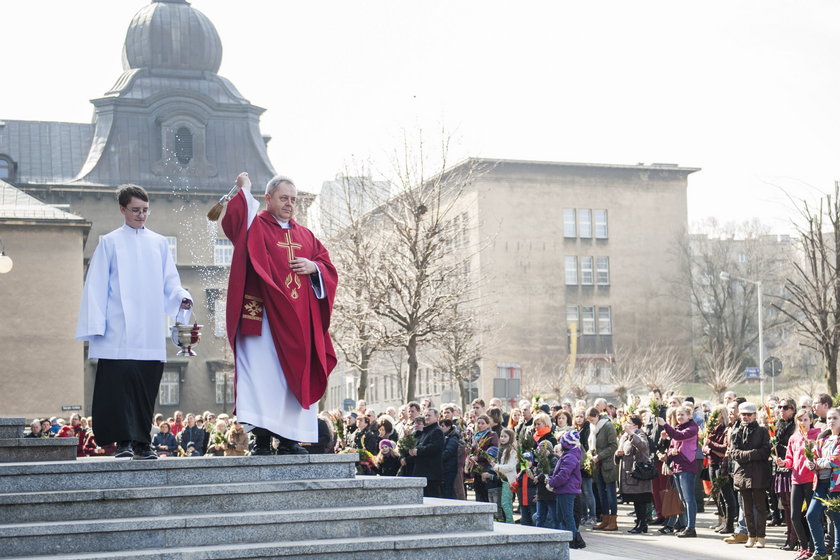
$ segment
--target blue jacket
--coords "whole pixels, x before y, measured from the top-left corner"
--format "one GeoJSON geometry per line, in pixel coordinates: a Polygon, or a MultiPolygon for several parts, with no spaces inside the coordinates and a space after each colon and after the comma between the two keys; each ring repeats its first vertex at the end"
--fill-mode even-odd
{"type": "Polygon", "coordinates": [[[152,446],[155,450],[159,450],[158,445],[165,445],[170,453],[176,452],[178,448],[178,443],[175,437],[171,432],[164,433],[160,432],[161,433],[156,434],[152,442],[152,446]]]}

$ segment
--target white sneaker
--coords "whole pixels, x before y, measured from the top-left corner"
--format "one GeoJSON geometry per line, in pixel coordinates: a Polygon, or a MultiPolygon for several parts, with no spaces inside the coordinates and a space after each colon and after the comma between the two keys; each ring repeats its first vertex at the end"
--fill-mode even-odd
{"type": "Polygon", "coordinates": [[[754,537],[749,537],[746,543],[745,542],[745,547],[750,548],[754,547],[756,544],[756,538],[754,537]]]}

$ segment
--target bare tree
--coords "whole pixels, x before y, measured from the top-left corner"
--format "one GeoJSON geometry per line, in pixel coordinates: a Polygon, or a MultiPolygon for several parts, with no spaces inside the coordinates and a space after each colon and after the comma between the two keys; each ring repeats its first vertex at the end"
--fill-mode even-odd
{"type": "Polygon", "coordinates": [[[685,381],[689,372],[684,356],[675,348],[657,343],[653,343],[640,358],[639,368],[641,372],[641,380],[649,391],[657,391],[664,393],[685,381]]]}
{"type": "Polygon", "coordinates": [[[468,387],[471,380],[470,376],[482,353],[480,330],[476,314],[471,312],[464,312],[464,304],[456,304],[449,310],[448,329],[439,331],[432,341],[433,353],[435,357],[432,362],[436,370],[442,378],[453,382],[458,387],[462,409],[466,410],[469,403],[468,387]]]}
{"type": "Polygon", "coordinates": [[[706,357],[704,380],[706,384],[716,396],[719,401],[722,400],[724,393],[742,380],[740,363],[734,361],[732,349],[723,347],[725,348],[713,349],[712,353],[706,357]]]}
{"type": "Polygon", "coordinates": [[[641,385],[643,367],[645,356],[645,352],[641,351],[638,347],[616,347],[614,361],[610,373],[610,382],[614,385],[614,389],[619,398],[619,402],[626,402],[627,394],[633,389],[641,385]]]}
{"type": "Polygon", "coordinates": [[[553,395],[558,399],[562,398],[569,388],[569,378],[567,374],[567,362],[547,357],[528,364],[527,373],[524,377],[520,392],[522,396],[529,399],[536,395],[547,397],[553,395]]]}
{"type": "Polygon", "coordinates": [[[454,278],[462,277],[469,268],[471,256],[464,248],[467,229],[454,225],[468,215],[461,198],[479,172],[477,161],[468,160],[451,169],[447,168],[448,138],[442,140],[440,163],[437,172],[430,176],[426,170],[427,164],[423,141],[414,149],[406,139],[402,156],[398,158],[396,183],[400,192],[374,212],[374,218],[380,222],[385,233],[380,240],[382,260],[377,273],[371,279],[371,290],[378,298],[372,310],[385,322],[390,335],[396,336],[407,354],[408,368],[405,397],[408,401],[415,398],[420,345],[448,329],[447,320],[448,312],[453,306],[464,304],[469,297],[469,282],[454,282],[454,278]]]}
{"type": "MultiPolygon", "coordinates": [[[[703,365],[711,359],[717,360],[713,368],[719,371],[734,363],[746,365],[757,364],[758,333],[755,283],[722,281],[719,274],[725,271],[736,277],[762,281],[765,292],[780,294],[787,269],[789,245],[776,236],[770,235],[766,227],[756,221],[722,225],[711,218],[699,226],[702,233],[685,236],[679,244],[681,277],[676,280],[675,287],[678,294],[684,294],[687,285],[691,305],[696,361],[703,365]]],[[[765,343],[771,345],[778,339],[779,328],[787,319],[773,308],[764,311],[764,325],[765,343]]]]}
{"type": "Polygon", "coordinates": [[[803,344],[819,352],[823,360],[826,383],[831,394],[837,394],[837,370],[840,353],[840,256],[840,183],[836,182],[833,197],[830,193],[821,199],[817,208],[813,208],[807,202],[803,202],[800,211],[803,223],[797,227],[801,260],[794,260],[794,272],[785,284],[785,302],[773,305],[794,322],[803,338],[803,344]]]}
{"type": "Polygon", "coordinates": [[[334,305],[333,322],[331,326],[333,338],[345,361],[358,375],[357,399],[361,400],[366,398],[371,361],[375,354],[393,343],[380,318],[374,311],[379,296],[372,291],[373,277],[382,266],[381,257],[381,232],[371,226],[371,221],[365,213],[383,200],[381,184],[371,180],[368,174],[352,175],[344,174],[332,185],[337,192],[331,193],[331,211],[323,219],[333,236],[330,241],[332,259],[339,272],[341,282],[334,305]]]}

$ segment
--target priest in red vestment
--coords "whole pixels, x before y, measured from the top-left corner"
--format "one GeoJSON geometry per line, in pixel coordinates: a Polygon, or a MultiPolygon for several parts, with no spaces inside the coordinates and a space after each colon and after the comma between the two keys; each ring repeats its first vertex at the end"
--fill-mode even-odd
{"type": "Polygon", "coordinates": [[[268,209],[259,212],[259,202],[252,196],[247,172],[236,178],[241,190],[228,202],[222,222],[223,230],[234,246],[227,297],[226,314],[227,333],[235,355],[235,410],[238,421],[256,434],[255,454],[271,454],[271,435],[280,439],[278,453],[307,453],[298,442],[317,442],[317,403],[326,391],[328,375],[336,365],[336,356],[328,331],[337,282],[337,273],[325,248],[310,230],[295,222],[293,218],[298,191],[290,179],[280,176],[273,178],[266,187],[265,200],[268,209]]]}

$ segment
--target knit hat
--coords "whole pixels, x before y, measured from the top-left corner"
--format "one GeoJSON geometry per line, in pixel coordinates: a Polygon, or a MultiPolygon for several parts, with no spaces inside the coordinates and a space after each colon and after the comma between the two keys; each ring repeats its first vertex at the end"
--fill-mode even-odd
{"type": "Polygon", "coordinates": [[[574,430],[566,431],[561,438],[562,445],[566,448],[570,448],[574,447],[578,445],[580,441],[580,435],[578,431],[574,430]]]}
{"type": "Polygon", "coordinates": [[[395,442],[391,440],[385,439],[384,439],[379,442],[379,448],[381,449],[384,447],[389,447],[394,448],[395,446],[395,442]]]}

